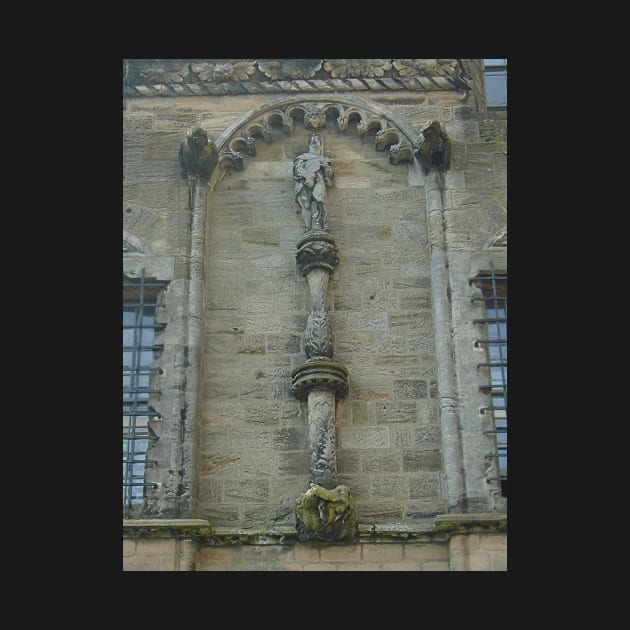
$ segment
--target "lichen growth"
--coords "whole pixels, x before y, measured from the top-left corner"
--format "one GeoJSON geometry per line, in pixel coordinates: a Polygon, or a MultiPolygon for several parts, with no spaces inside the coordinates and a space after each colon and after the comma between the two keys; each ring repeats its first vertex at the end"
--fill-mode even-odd
{"type": "Polygon", "coordinates": [[[295,512],[296,516],[296,526],[299,542],[312,540],[341,541],[354,539],[357,529],[354,501],[347,486],[341,484],[331,491],[316,484],[311,483],[308,491],[297,499],[295,512]]]}

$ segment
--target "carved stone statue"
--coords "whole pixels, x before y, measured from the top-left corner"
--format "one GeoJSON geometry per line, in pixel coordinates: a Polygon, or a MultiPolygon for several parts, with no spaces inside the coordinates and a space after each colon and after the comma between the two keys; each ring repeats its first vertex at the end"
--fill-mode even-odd
{"type": "Polygon", "coordinates": [[[207,132],[203,128],[198,127],[188,130],[185,140],[180,144],[179,155],[180,174],[183,179],[190,179],[196,176],[200,176],[205,178],[209,178],[216,163],[218,158],[218,150],[214,142],[209,141],[207,132]]]}
{"type": "Polygon", "coordinates": [[[451,142],[447,133],[437,120],[433,120],[426,124],[421,130],[421,140],[418,150],[418,154],[421,163],[426,173],[434,167],[443,172],[449,170],[451,158],[451,142]]]}
{"type": "Polygon", "coordinates": [[[295,182],[295,200],[298,206],[296,213],[301,212],[305,225],[305,233],[314,230],[329,231],[326,215],[326,188],[332,186],[334,176],[334,172],[331,165],[333,159],[322,155],[322,147],[319,135],[313,134],[310,139],[308,152],[298,155],[294,161],[293,175],[295,182]]]}

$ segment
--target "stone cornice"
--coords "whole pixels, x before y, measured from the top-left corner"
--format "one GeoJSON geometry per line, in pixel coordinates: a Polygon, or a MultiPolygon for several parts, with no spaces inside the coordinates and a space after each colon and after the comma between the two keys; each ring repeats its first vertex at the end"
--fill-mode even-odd
{"type": "Polygon", "coordinates": [[[123,96],[128,97],[220,96],[228,95],[333,92],[405,90],[416,91],[433,91],[437,90],[464,91],[472,89],[472,83],[467,71],[469,60],[451,59],[279,59],[251,60],[123,59],[123,96]]]}
{"type": "MultiPolygon", "coordinates": [[[[297,544],[297,529],[291,526],[284,526],[267,529],[243,529],[227,527],[212,527],[208,521],[203,519],[123,519],[123,538],[164,538],[187,539],[200,543],[213,545],[232,544],[266,545],[273,544],[297,544]]],[[[473,514],[443,514],[414,526],[392,525],[358,525],[355,542],[364,542],[447,541],[452,535],[479,533],[507,533],[507,513],[475,513],[473,514]]]]}

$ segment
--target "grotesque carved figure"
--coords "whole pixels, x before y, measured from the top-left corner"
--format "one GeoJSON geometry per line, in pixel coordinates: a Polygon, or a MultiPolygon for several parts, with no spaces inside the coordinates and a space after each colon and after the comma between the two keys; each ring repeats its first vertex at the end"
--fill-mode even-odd
{"type": "Polygon", "coordinates": [[[257,155],[256,144],[256,139],[253,137],[243,133],[242,137],[245,143],[245,149],[248,155],[254,156],[257,155]]]}
{"type": "Polygon", "coordinates": [[[413,161],[413,151],[412,147],[404,143],[397,143],[390,146],[389,151],[389,162],[393,164],[397,164],[404,160],[409,161],[413,161]]]}
{"type": "Polygon", "coordinates": [[[340,485],[330,490],[311,482],[308,492],[297,499],[295,512],[296,516],[296,527],[299,541],[320,540],[334,541],[353,540],[356,531],[355,503],[348,487],[344,485],[340,485]]]}
{"type": "Polygon", "coordinates": [[[450,168],[451,150],[451,143],[450,138],[437,120],[434,120],[425,125],[421,132],[422,137],[418,151],[420,160],[425,171],[427,174],[432,167],[436,167],[439,171],[444,172],[450,168]]]}
{"type": "Polygon", "coordinates": [[[316,104],[309,103],[305,105],[304,123],[305,127],[312,126],[310,127],[317,128],[325,126],[326,122],[326,115],[324,112],[322,107],[316,104]]]}
{"type": "Polygon", "coordinates": [[[322,146],[318,135],[313,134],[310,139],[309,152],[298,155],[294,161],[293,174],[295,182],[295,200],[298,206],[296,213],[301,212],[305,225],[305,233],[317,229],[328,232],[325,203],[326,199],[326,188],[332,185],[334,177],[334,172],[331,165],[333,159],[322,155],[322,146]],[[315,207],[313,212],[313,203],[315,207]]]}
{"type": "Polygon", "coordinates": [[[191,179],[196,176],[205,178],[209,178],[213,169],[217,162],[218,152],[216,145],[211,141],[209,141],[207,132],[199,126],[188,131],[185,140],[180,144],[179,155],[180,172],[182,179],[191,179]]]}

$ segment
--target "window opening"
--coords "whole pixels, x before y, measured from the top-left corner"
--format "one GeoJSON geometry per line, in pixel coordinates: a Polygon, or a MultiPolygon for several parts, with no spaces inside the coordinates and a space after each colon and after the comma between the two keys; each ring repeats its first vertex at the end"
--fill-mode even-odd
{"type": "Polygon", "coordinates": [[[473,323],[484,325],[488,337],[475,341],[478,345],[486,348],[487,361],[478,364],[477,369],[484,368],[488,370],[489,381],[480,385],[479,390],[490,393],[491,404],[482,408],[480,413],[491,413],[493,420],[493,429],[484,430],[484,434],[494,436],[494,447],[492,451],[485,454],[485,458],[496,461],[493,470],[497,471],[487,478],[487,482],[499,482],[501,489],[501,495],[507,497],[508,465],[507,440],[508,434],[508,408],[507,375],[508,358],[507,329],[507,274],[496,273],[492,261],[490,261],[490,271],[481,273],[471,280],[482,290],[482,296],[473,296],[472,301],[482,301],[485,305],[485,318],[475,319],[473,323]]]}
{"type": "Polygon", "coordinates": [[[162,290],[167,283],[156,281],[148,281],[145,277],[145,270],[142,269],[140,278],[136,281],[123,276],[123,494],[123,505],[129,506],[142,503],[147,487],[157,487],[156,483],[146,483],[145,478],[146,466],[155,465],[158,461],[146,459],[149,442],[157,438],[149,425],[149,419],[161,416],[149,404],[150,395],[159,394],[160,390],[151,387],[152,375],[162,372],[161,368],[155,365],[155,358],[164,347],[154,343],[155,332],[164,329],[164,324],[156,324],[156,309],[163,306],[161,302],[162,290]]]}
{"type": "Polygon", "coordinates": [[[484,72],[486,91],[486,102],[488,110],[507,110],[507,58],[501,58],[499,59],[484,59],[484,72]]]}

